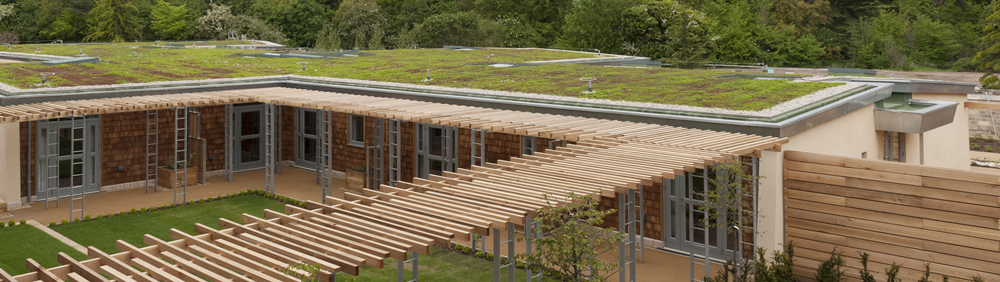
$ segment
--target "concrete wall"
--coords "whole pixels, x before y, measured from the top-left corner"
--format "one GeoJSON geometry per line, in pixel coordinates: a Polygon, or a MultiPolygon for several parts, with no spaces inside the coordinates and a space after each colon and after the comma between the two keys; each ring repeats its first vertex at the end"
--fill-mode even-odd
{"type": "MultiPolygon", "coordinates": [[[[923,143],[923,164],[931,166],[944,167],[959,169],[969,169],[969,124],[965,121],[969,120],[968,112],[964,107],[964,103],[967,99],[966,95],[946,94],[924,94],[914,93],[913,99],[955,102],[959,103],[952,123],[929,131],[924,133],[923,143]]],[[[907,156],[906,163],[920,164],[921,155],[919,134],[906,134],[907,142],[906,146],[907,156]]]]}
{"type": "Polygon", "coordinates": [[[21,206],[21,191],[20,174],[21,170],[19,153],[20,144],[19,123],[2,123],[0,126],[0,210],[5,210],[8,208],[15,208],[21,206]]]}

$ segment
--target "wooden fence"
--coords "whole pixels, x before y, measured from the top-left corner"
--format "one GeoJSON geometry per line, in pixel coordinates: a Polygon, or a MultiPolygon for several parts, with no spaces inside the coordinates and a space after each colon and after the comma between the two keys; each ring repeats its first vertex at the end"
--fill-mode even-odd
{"type": "Polygon", "coordinates": [[[995,174],[809,153],[786,151],[784,155],[785,241],[795,243],[796,271],[805,280],[811,280],[820,262],[828,259],[835,248],[842,252],[847,265],[846,274],[851,281],[859,278],[860,252],[870,253],[869,269],[879,281],[885,281],[884,270],[892,263],[902,264],[899,278],[905,281],[918,281],[926,262],[930,265],[933,281],[941,281],[941,275],[947,275],[953,281],[965,280],[979,274],[987,281],[1000,281],[1000,196],[1000,178],[995,174]]]}

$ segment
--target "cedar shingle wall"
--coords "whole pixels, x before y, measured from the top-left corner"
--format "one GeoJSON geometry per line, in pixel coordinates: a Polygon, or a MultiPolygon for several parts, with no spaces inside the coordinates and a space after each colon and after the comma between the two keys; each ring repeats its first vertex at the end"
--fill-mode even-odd
{"type": "MultiPolygon", "coordinates": [[[[21,195],[28,195],[29,191],[28,180],[31,176],[32,184],[31,195],[34,195],[37,190],[37,184],[34,180],[36,175],[35,171],[36,159],[34,156],[29,156],[29,146],[32,155],[37,155],[37,140],[35,134],[29,144],[28,139],[28,122],[19,122],[20,138],[20,164],[22,169],[20,173],[21,181],[21,195]],[[30,176],[29,173],[29,167],[30,171],[30,176]]],[[[31,122],[32,132],[37,132],[37,122],[31,122]]]]}
{"type": "MultiPolygon", "coordinates": [[[[646,215],[644,235],[652,239],[663,240],[663,219],[662,186],[662,182],[654,182],[652,186],[643,189],[643,210],[646,215]]],[[[618,198],[616,194],[616,197],[601,197],[599,206],[601,210],[618,209],[618,198]]],[[[606,217],[601,227],[618,229],[618,221],[618,214],[617,211],[606,217]]]]}

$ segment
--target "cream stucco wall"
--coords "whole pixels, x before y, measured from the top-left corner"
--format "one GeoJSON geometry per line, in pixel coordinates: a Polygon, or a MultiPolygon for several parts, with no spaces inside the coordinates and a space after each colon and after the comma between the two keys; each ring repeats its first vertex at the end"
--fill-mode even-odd
{"type": "MultiPolygon", "coordinates": [[[[861,157],[863,153],[867,153],[868,159],[879,158],[880,143],[876,137],[874,118],[874,105],[869,105],[832,120],[789,137],[789,143],[782,145],[782,150],[791,150],[854,157],[861,157]]],[[[758,235],[759,246],[771,250],[776,250],[784,239],[784,217],[783,210],[784,206],[783,183],[783,153],[766,151],[761,154],[760,174],[762,178],[759,194],[759,219],[760,227],[758,235]]]]}
{"type": "MultiPolygon", "coordinates": [[[[924,165],[962,169],[969,169],[970,165],[969,154],[969,139],[968,112],[964,107],[964,103],[967,99],[967,95],[951,94],[924,94],[914,93],[912,99],[954,102],[959,103],[953,122],[938,128],[925,132],[923,141],[924,165]]],[[[907,163],[920,164],[920,141],[919,134],[906,134],[907,163]]]]}
{"type": "Polygon", "coordinates": [[[0,200],[5,201],[10,209],[21,206],[20,183],[20,161],[19,157],[20,143],[20,136],[18,123],[0,123],[0,200]]]}

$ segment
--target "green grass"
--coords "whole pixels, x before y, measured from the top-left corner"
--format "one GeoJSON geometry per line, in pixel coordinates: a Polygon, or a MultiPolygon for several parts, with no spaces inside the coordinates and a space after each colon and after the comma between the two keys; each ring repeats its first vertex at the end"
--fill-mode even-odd
{"type": "Polygon", "coordinates": [[[144,234],[149,234],[167,241],[173,240],[169,237],[169,229],[174,228],[190,234],[196,234],[194,227],[195,222],[218,228],[218,218],[225,218],[237,222],[241,222],[241,214],[248,213],[262,218],[264,209],[283,211],[284,204],[257,196],[241,196],[220,201],[189,205],[160,211],[156,211],[134,215],[127,215],[87,222],[56,226],[51,228],[83,246],[93,246],[108,253],[117,253],[115,241],[120,239],[138,247],[145,246],[143,239],[144,234]]]}
{"type": "MultiPolygon", "coordinates": [[[[491,281],[493,273],[492,262],[435,247],[431,249],[430,255],[418,255],[418,268],[419,280],[424,281],[491,281]]],[[[387,259],[384,268],[380,269],[369,266],[362,266],[359,276],[352,280],[350,275],[344,274],[338,274],[337,281],[369,281],[386,282],[397,281],[396,261],[392,259],[387,259]]],[[[525,272],[518,268],[515,275],[517,281],[525,281],[525,272]]],[[[405,267],[404,277],[408,280],[412,277],[411,273],[412,265],[408,264],[405,267]]],[[[504,268],[501,276],[503,281],[506,281],[508,269],[504,268]]],[[[549,278],[544,281],[554,281],[549,278]]]]}
{"type": "Polygon", "coordinates": [[[26,265],[26,259],[31,258],[38,262],[45,267],[52,267],[61,265],[57,260],[57,253],[61,252],[65,253],[78,260],[89,259],[86,255],[78,251],[50,236],[44,232],[30,225],[19,225],[0,228],[0,264],[0,268],[12,275],[19,275],[27,272],[26,265]]]}
{"type": "MultiPolygon", "coordinates": [[[[261,216],[264,208],[282,211],[283,204],[257,196],[242,196],[225,200],[133,215],[118,216],[108,219],[57,226],[53,229],[82,245],[95,247],[109,253],[117,253],[115,242],[118,238],[138,247],[145,246],[142,239],[145,234],[150,234],[170,242],[169,229],[174,228],[195,235],[194,226],[195,221],[217,229],[218,218],[223,217],[239,223],[241,213],[246,213],[261,216]]],[[[492,262],[438,248],[431,248],[431,255],[419,255],[419,272],[420,280],[433,281],[488,281],[492,279],[492,262]]],[[[350,275],[339,274],[338,281],[397,281],[396,260],[386,258],[385,267],[380,269],[369,266],[362,266],[361,275],[352,280],[350,275]]],[[[58,265],[55,261],[56,246],[39,246],[34,242],[19,242],[25,252],[33,252],[19,255],[12,259],[3,258],[7,252],[0,252],[0,263],[11,261],[21,268],[19,274],[24,272],[23,260],[27,257],[52,259],[50,265],[58,265]]],[[[525,272],[519,269],[516,274],[519,281],[524,281],[525,272]]],[[[412,277],[409,270],[412,266],[407,264],[405,272],[406,277],[412,277]]],[[[27,235],[14,235],[20,238],[41,238],[27,235]]],[[[0,229],[0,234],[11,229],[16,230],[20,227],[0,229]]],[[[6,250],[3,245],[8,242],[4,239],[0,244],[0,250],[6,250]]],[[[80,259],[86,259],[85,255],[77,253],[80,259]]],[[[1,264],[5,270],[9,270],[7,265],[1,264]]],[[[62,245],[62,247],[71,250],[68,246],[62,245]]]]}
{"type": "Polygon", "coordinates": [[[87,55],[100,57],[104,63],[52,66],[18,64],[0,64],[0,82],[27,89],[36,88],[41,79],[40,72],[55,72],[49,79],[50,86],[70,86],[247,77],[294,74],[306,76],[331,77],[479,89],[512,91],[562,96],[746,110],[760,110],[838,84],[813,82],[798,83],[776,80],[756,80],[715,78],[728,72],[704,70],[686,70],[662,68],[634,68],[544,64],[539,66],[504,68],[467,64],[488,62],[521,63],[534,61],[595,57],[591,54],[529,49],[500,49],[457,51],[438,49],[365,51],[376,53],[373,57],[314,59],[288,58],[253,58],[228,56],[245,51],[218,49],[134,49],[126,47],[149,46],[153,43],[128,43],[111,45],[15,45],[8,51],[34,54],[37,46],[45,54],[71,56],[83,51],[87,55]],[[597,93],[584,94],[586,83],[578,80],[583,77],[595,77],[594,87],[597,93]],[[429,68],[433,81],[423,82],[429,68]],[[306,72],[296,63],[309,62],[306,72]],[[137,50],[140,58],[132,57],[137,50]],[[492,54],[491,61],[485,59],[492,54]]]}

